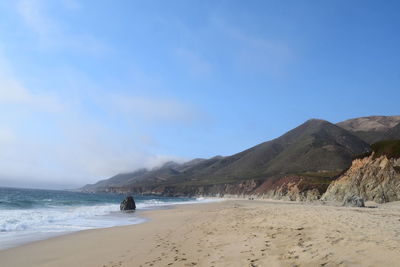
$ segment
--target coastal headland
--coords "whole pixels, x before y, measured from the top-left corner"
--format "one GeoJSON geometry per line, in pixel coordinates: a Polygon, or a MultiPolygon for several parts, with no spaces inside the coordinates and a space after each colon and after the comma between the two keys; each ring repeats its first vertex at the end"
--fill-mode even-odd
{"type": "Polygon", "coordinates": [[[182,205],[163,210],[144,211],[140,214],[150,220],[144,224],[83,231],[32,243],[6,250],[0,251],[0,266],[7,266],[146,266],[396,266],[400,260],[400,230],[398,226],[400,221],[400,201],[383,204],[367,203],[367,208],[349,208],[316,202],[312,203],[259,200],[227,200],[213,203],[182,205]]]}

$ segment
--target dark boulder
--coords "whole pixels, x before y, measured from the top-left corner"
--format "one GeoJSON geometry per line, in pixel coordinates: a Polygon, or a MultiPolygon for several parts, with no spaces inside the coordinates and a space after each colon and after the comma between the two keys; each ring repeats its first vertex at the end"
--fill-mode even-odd
{"type": "Polygon", "coordinates": [[[351,196],[349,196],[345,197],[343,204],[343,206],[358,207],[365,207],[364,200],[360,197],[353,195],[351,196]]]}
{"type": "Polygon", "coordinates": [[[132,196],[130,196],[126,197],[121,203],[120,206],[120,210],[123,211],[135,210],[136,208],[135,202],[132,196]]]}

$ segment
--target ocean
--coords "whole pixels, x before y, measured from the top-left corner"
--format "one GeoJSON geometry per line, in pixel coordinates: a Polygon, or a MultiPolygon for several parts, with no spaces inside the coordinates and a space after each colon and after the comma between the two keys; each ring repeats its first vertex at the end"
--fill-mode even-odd
{"type": "MultiPolygon", "coordinates": [[[[53,190],[2,188],[0,186],[0,249],[4,249],[16,246],[25,243],[71,232],[82,230],[136,224],[141,223],[147,220],[139,216],[138,212],[128,213],[120,212],[119,207],[120,202],[124,199],[125,195],[117,194],[102,194],[98,193],[94,194],[76,192],[53,190]]],[[[213,200],[200,198],[174,198],[150,196],[134,196],[137,208],[137,211],[149,209],[159,209],[170,205],[185,204],[208,202],[213,200]]]]}

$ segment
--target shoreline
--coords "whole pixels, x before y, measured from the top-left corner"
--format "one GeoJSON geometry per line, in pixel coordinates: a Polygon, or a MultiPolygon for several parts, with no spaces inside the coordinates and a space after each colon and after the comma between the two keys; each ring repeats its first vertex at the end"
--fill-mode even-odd
{"type": "Polygon", "coordinates": [[[379,265],[393,266],[400,261],[400,230],[398,226],[400,218],[400,202],[384,204],[374,209],[350,208],[326,205],[260,200],[238,200],[226,199],[225,201],[182,205],[175,205],[170,209],[141,211],[141,215],[149,220],[145,223],[126,226],[86,230],[35,242],[0,251],[0,265],[5,266],[164,266],[335,266],[379,265]]]}
{"type": "Polygon", "coordinates": [[[159,198],[147,198],[139,197],[137,210],[133,213],[129,213],[120,212],[119,205],[112,203],[102,203],[98,205],[89,205],[53,206],[49,208],[47,206],[29,209],[5,210],[0,212],[4,216],[0,221],[0,251],[16,247],[33,242],[70,234],[81,231],[93,229],[110,228],[110,227],[139,224],[147,221],[141,214],[143,211],[152,210],[168,209],[170,206],[184,204],[200,203],[214,201],[209,199],[192,200],[188,199],[183,201],[179,198],[175,200],[170,198],[166,200],[159,198]],[[44,224],[38,224],[41,220],[44,224]]]}
{"type": "MultiPolygon", "coordinates": [[[[264,201],[272,203],[276,202],[280,203],[295,204],[300,204],[304,202],[302,202],[277,199],[253,198],[245,197],[199,197],[201,196],[195,198],[201,198],[206,199],[212,201],[200,202],[194,202],[178,204],[176,203],[172,204],[168,204],[135,210],[136,215],[135,218],[136,222],[134,223],[117,225],[106,227],[97,227],[88,229],[53,232],[42,232],[38,233],[36,237],[29,236],[29,234],[24,234],[16,241],[9,242],[9,245],[5,245],[2,247],[0,247],[0,252],[6,250],[17,248],[22,246],[63,236],[78,233],[84,231],[104,229],[115,228],[113,227],[131,226],[148,222],[150,220],[141,214],[149,211],[170,210],[182,205],[195,205],[212,203],[226,201],[264,201]]],[[[105,216],[113,216],[110,214],[108,215],[102,215],[105,216]]]]}
{"type": "MultiPolygon", "coordinates": [[[[16,248],[33,243],[39,242],[63,236],[81,232],[81,231],[85,231],[101,229],[106,229],[116,227],[127,226],[131,226],[139,224],[145,223],[149,220],[139,214],[143,211],[138,211],[135,216],[134,221],[129,224],[123,224],[105,227],[97,227],[88,229],[74,230],[54,232],[43,232],[37,233],[37,236],[33,237],[31,233],[22,234],[18,237],[17,241],[13,241],[7,242],[0,248],[0,252],[2,251],[16,248]]],[[[13,240],[10,236],[8,240],[13,240]]],[[[112,215],[109,216],[112,217],[112,215]]],[[[160,208],[163,209],[165,208],[160,208]]]]}
{"type": "Polygon", "coordinates": [[[26,233],[20,233],[17,237],[10,236],[6,239],[7,241],[2,244],[0,248],[0,252],[4,250],[10,249],[17,248],[21,246],[36,242],[38,242],[54,238],[61,236],[68,235],[83,231],[100,229],[104,229],[121,226],[129,226],[144,223],[148,220],[139,214],[143,211],[136,211],[136,214],[129,218],[119,217],[114,214],[102,215],[107,220],[118,220],[116,219],[122,220],[118,224],[111,226],[99,227],[95,227],[87,229],[71,230],[67,230],[51,232],[39,232],[33,236],[32,232],[26,233]]]}
{"type": "MultiPolygon", "coordinates": [[[[141,214],[151,211],[149,212],[156,212],[162,210],[169,210],[173,209],[178,206],[185,205],[194,205],[211,203],[224,201],[224,198],[217,198],[207,197],[206,199],[212,201],[200,202],[193,202],[178,204],[177,203],[171,204],[165,204],[158,206],[144,208],[135,210],[132,219],[136,219],[134,223],[117,225],[106,227],[97,227],[88,229],[76,230],[65,231],[55,232],[42,232],[37,234],[40,236],[32,237],[27,234],[23,238],[19,238],[19,241],[9,242],[13,244],[11,245],[0,247],[0,252],[6,250],[18,248],[18,247],[55,238],[67,235],[78,233],[84,231],[96,230],[113,228],[115,227],[132,226],[145,223],[151,220],[141,214]]],[[[115,215],[110,214],[108,215],[102,215],[108,217],[115,217],[115,215]]]]}

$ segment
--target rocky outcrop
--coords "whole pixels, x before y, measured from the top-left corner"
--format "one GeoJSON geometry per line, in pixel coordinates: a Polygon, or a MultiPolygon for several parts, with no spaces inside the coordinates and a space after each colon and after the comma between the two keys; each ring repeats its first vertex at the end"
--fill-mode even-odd
{"type": "Polygon", "coordinates": [[[269,198],[286,200],[293,201],[313,201],[318,200],[321,196],[326,190],[330,182],[329,179],[310,177],[298,176],[286,176],[282,178],[275,181],[269,180],[264,183],[256,190],[256,194],[260,195],[264,198],[269,198]]]}
{"type": "Polygon", "coordinates": [[[129,211],[134,210],[136,209],[136,205],[134,200],[132,196],[128,196],[121,202],[120,206],[120,210],[123,211],[129,211]]]}
{"type": "Polygon", "coordinates": [[[378,203],[382,203],[392,201],[396,201],[400,200],[400,158],[388,158],[384,155],[377,157],[373,154],[371,156],[354,160],[351,167],[342,175],[338,179],[331,183],[324,195],[322,196],[322,200],[334,201],[338,201],[342,202],[347,196],[358,196],[367,201],[374,201],[378,203]]]}
{"type": "Polygon", "coordinates": [[[256,188],[263,182],[259,180],[250,179],[234,183],[225,183],[210,185],[182,185],[156,186],[128,187],[111,187],[97,188],[97,190],[92,192],[112,193],[142,195],[154,195],[172,197],[199,197],[203,196],[214,197],[219,197],[234,196],[241,197],[251,195],[255,188],[256,188]]]}
{"type": "Polygon", "coordinates": [[[231,197],[229,196],[242,197],[247,196],[252,194],[255,189],[263,182],[259,180],[250,179],[234,183],[225,183],[210,185],[185,185],[163,186],[155,188],[146,192],[148,193],[166,196],[172,197],[181,196],[185,196],[192,197],[196,196],[211,197],[231,197]]]}
{"type": "Polygon", "coordinates": [[[358,207],[365,207],[364,200],[361,198],[357,196],[348,196],[344,198],[343,206],[358,207]]]}

